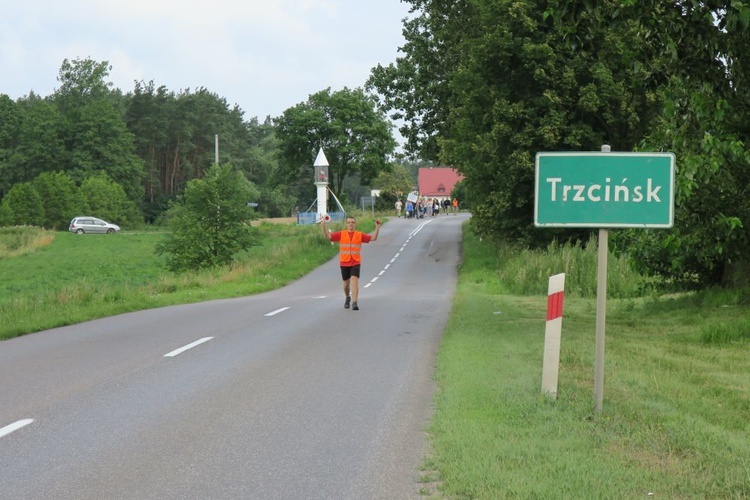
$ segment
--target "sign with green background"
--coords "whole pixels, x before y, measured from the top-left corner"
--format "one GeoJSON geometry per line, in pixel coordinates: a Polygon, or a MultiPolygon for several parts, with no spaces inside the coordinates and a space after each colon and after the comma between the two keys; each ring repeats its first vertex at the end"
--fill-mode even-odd
{"type": "Polygon", "coordinates": [[[675,158],[674,153],[567,152],[551,152],[536,154],[534,225],[540,227],[618,227],[669,228],[673,227],[675,158]]]}

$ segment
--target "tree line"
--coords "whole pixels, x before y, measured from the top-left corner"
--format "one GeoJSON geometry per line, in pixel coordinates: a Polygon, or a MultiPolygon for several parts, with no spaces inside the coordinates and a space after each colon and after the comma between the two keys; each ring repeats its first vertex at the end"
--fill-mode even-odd
{"type": "Polygon", "coordinates": [[[465,189],[473,207],[472,225],[481,235],[518,241],[525,245],[543,246],[556,239],[587,242],[585,232],[533,228],[534,160],[537,151],[597,151],[606,143],[615,151],[673,151],[677,157],[675,223],[672,230],[616,230],[610,240],[613,249],[628,254],[640,269],[662,275],[670,281],[696,285],[747,283],[750,275],[750,155],[746,146],[750,135],[750,6],[745,2],[686,0],[604,1],[573,0],[403,0],[412,6],[403,31],[406,41],[395,64],[375,67],[365,87],[378,92],[381,109],[400,122],[408,154],[454,166],[466,176],[465,189]]]}
{"type": "Polygon", "coordinates": [[[123,223],[158,222],[192,179],[201,179],[215,162],[215,137],[219,137],[219,163],[229,163],[254,186],[255,199],[245,201],[258,203],[258,215],[289,216],[297,206],[305,208],[315,196],[311,166],[319,147],[324,147],[331,164],[334,192],[359,193],[379,175],[390,173],[395,145],[389,121],[377,109],[373,98],[360,89],[322,90],[274,119],[267,117],[262,123],[255,117],[246,120],[242,109],[204,88],[176,92],[150,82],[136,82],[131,92],[124,93],[109,82],[110,64],[89,59],[64,60],[58,76],[59,87],[47,98],[32,93],[15,101],[0,93],[0,224],[30,224],[62,230],[73,216],[88,212],[123,223]]]}

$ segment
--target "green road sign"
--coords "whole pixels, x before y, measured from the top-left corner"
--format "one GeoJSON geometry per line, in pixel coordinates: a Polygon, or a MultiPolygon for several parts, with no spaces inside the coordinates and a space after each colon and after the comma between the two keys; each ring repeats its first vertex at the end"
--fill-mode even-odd
{"type": "Polygon", "coordinates": [[[536,154],[534,225],[540,227],[618,227],[669,228],[673,227],[675,158],[673,153],[564,152],[552,152],[536,154]]]}

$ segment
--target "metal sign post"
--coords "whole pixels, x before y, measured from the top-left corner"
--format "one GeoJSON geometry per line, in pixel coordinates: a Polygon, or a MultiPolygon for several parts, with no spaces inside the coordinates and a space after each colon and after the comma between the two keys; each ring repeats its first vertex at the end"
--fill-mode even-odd
{"type": "MultiPolygon", "coordinates": [[[[597,283],[596,318],[595,357],[594,382],[594,414],[600,414],[603,408],[605,341],[607,289],[608,253],[608,229],[600,227],[598,237],[597,283]]],[[[603,145],[601,149],[603,153],[609,153],[611,150],[609,145],[603,145]]]]}

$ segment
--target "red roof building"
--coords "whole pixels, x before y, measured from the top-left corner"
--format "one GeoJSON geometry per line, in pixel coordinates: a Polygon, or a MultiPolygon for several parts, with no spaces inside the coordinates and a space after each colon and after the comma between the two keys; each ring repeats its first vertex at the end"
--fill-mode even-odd
{"type": "Polygon", "coordinates": [[[418,185],[419,195],[423,197],[443,199],[450,198],[452,190],[457,183],[465,178],[453,169],[448,167],[423,167],[418,169],[418,185]]]}

